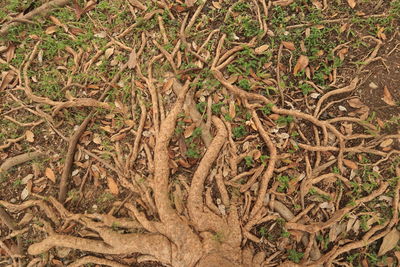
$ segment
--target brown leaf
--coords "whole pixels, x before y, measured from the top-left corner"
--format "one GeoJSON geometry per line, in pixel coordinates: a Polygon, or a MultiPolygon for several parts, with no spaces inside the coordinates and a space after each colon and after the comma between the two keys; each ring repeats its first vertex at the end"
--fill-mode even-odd
{"type": "Polygon", "coordinates": [[[56,182],[56,178],[54,173],[52,169],[50,168],[46,168],[45,173],[46,177],[54,183],[56,182]]]}
{"type": "Polygon", "coordinates": [[[147,9],[145,5],[143,4],[138,0],[129,0],[130,4],[131,4],[136,7],[144,11],[147,9]]]}
{"type": "Polygon", "coordinates": [[[16,46],[14,44],[10,44],[5,54],[6,57],[6,61],[9,62],[12,60],[15,54],[15,52],[16,46]]]}
{"type": "Polygon", "coordinates": [[[384,87],[383,97],[382,100],[387,104],[391,106],[395,106],[396,104],[391,94],[386,85],[384,87]]]}
{"type": "Polygon", "coordinates": [[[270,45],[267,44],[263,45],[259,47],[255,48],[255,54],[261,54],[266,51],[269,47],[269,46],[270,45]]]}
{"type": "Polygon", "coordinates": [[[271,3],[276,6],[276,5],[279,6],[287,6],[293,3],[295,1],[293,0],[277,0],[279,1],[275,1],[271,3]]]}
{"type": "Polygon", "coordinates": [[[64,26],[62,22],[57,18],[53,16],[49,16],[50,20],[56,25],[62,27],[64,26]]]}
{"type": "Polygon", "coordinates": [[[343,158],[343,162],[345,166],[351,169],[358,169],[358,165],[354,162],[350,160],[344,159],[343,158]]]}
{"type": "Polygon", "coordinates": [[[184,138],[189,138],[192,134],[195,128],[196,128],[196,124],[192,123],[194,124],[192,124],[185,129],[184,134],[184,138]]]}
{"type": "Polygon", "coordinates": [[[174,82],[175,78],[171,78],[167,80],[163,85],[162,92],[165,92],[169,90],[169,88],[170,90],[174,82]]]}
{"type": "Polygon", "coordinates": [[[220,3],[218,2],[214,2],[213,0],[212,5],[217,9],[221,9],[222,7],[220,3]]]}
{"type": "Polygon", "coordinates": [[[348,52],[348,48],[343,48],[339,50],[338,53],[337,53],[341,61],[343,61],[345,57],[345,56],[348,52]]]}
{"type": "Polygon", "coordinates": [[[398,242],[400,239],[400,232],[395,228],[393,228],[383,239],[383,241],[378,252],[378,256],[381,256],[385,254],[396,247],[398,242]]]}
{"type": "Polygon", "coordinates": [[[307,56],[301,55],[300,56],[294,68],[293,73],[295,75],[300,71],[304,70],[308,65],[309,64],[309,60],[307,56]]]}
{"type": "Polygon", "coordinates": [[[356,0],[347,0],[348,3],[350,7],[354,9],[356,5],[356,0]]]}
{"type": "Polygon", "coordinates": [[[364,103],[363,104],[359,98],[353,98],[349,100],[347,100],[347,102],[350,106],[350,107],[358,109],[359,108],[361,108],[365,106],[364,103]]]}
{"type": "Polygon", "coordinates": [[[10,83],[13,79],[15,75],[14,71],[10,70],[5,74],[5,75],[0,84],[0,91],[4,90],[10,83]]]}
{"type": "Polygon", "coordinates": [[[290,50],[293,51],[295,50],[295,46],[293,42],[282,41],[282,44],[285,48],[290,50]]]}
{"type": "Polygon", "coordinates": [[[144,15],[144,20],[148,20],[152,18],[155,14],[162,14],[163,12],[163,10],[162,9],[158,9],[153,11],[152,11],[144,15]]]}
{"type": "Polygon", "coordinates": [[[27,130],[25,134],[26,138],[27,141],[32,143],[33,141],[34,143],[34,136],[33,132],[32,132],[29,130],[27,130]]]}
{"type": "Polygon", "coordinates": [[[229,106],[229,115],[231,118],[231,119],[235,118],[236,114],[235,103],[234,101],[230,101],[229,106]]]}
{"type": "Polygon", "coordinates": [[[137,64],[137,55],[135,49],[133,49],[129,56],[129,58],[127,64],[128,68],[131,69],[135,68],[137,64]]]}
{"type": "Polygon", "coordinates": [[[323,7],[322,3],[316,0],[312,0],[312,4],[318,9],[322,9],[323,7]]]}
{"type": "Polygon", "coordinates": [[[48,26],[50,27],[46,28],[45,33],[46,34],[50,35],[56,32],[57,30],[57,26],[53,25],[54,26],[48,26]]]}
{"type": "Polygon", "coordinates": [[[115,195],[118,195],[119,193],[119,189],[117,184],[114,180],[113,178],[109,177],[107,177],[107,181],[108,187],[111,193],[115,195]]]}
{"type": "Polygon", "coordinates": [[[185,3],[187,7],[191,7],[195,5],[193,4],[195,4],[197,0],[185,0],[185,3]]]}

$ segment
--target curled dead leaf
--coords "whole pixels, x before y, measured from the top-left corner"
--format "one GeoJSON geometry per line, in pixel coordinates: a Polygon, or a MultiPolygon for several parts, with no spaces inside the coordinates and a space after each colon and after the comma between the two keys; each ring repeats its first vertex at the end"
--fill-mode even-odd
{"type": "Polygon", "coordinates": [[[301,55],[298,60],[294,68],[293,73],[295,75],[299,72],[303,70],[308,66],[309,62],[309,60],[307,56],[303,55],[301,55]]]}
{"type": "Polygon", "coordinates": [[[34,142],[34,136],[33,132],[32,132],[29,130],[28,130],[25,132],[26,140],[31,143],[34,142]]]}
{"type": "Polygon", "coordinates": [[[56,179],[55,174],[51,168],[46,168],[45,173],[46,177],[54,183],[56,182],[56,179]]]}
{"type": "Polygon", "coordinates": [[[278,6],[287,6],[293,3],[295,1],[293,0],[280,0],[272,2],[273,5],[278,6]]]}
{"type": "Polygon", "coordinates": [[[0,91],[4,90],[11,82],[13,79],[15,75],[14,71],[10,70],[4,75],[4,77],[1,82],[0,85],[0,91]]]}
{"type": "Polygon", "coordinates": [[[135,49],[133,49],[129,56],[129,58],[127,64],[128,68],[132,69],[136,67],[137,63],[137,57],[135,49]]]}
{"type": "Polygon", "coordinates": [[[255,54],[261,54],[266,51],[269,47],[269,45],[267,44],[260,46],[256,48],[255,48],[254,52],[255,50],[255,54]]]}
{"type": "Polygon", "coordinates": [[[350,7],[354,9],[356,5],[356,0],[347,0],[348,3],[350,7]]]}
{"type": "Polygon", "coordinates": [[[290,50],[293,51],[295,50],[295,46],[293,42],[282,41],[282,44],[285,48],[290,50]]]}
{"type": "Polygon", "coordinates": [[[383,241],[378,252],[378,256],[381,256],[385,254],[396,247],[398,242],[400,239],[400,232],[395,228],[393,228],[383,239],[383,241]]]}
{"type": "Polygon", "coordinates": [[[213,0],[212,5],[217,9],[221,9],[222,7],[220,3],[215,1],[215,3],[213,0]]]}
{"type": "Polygon", "coordinates": [[[363,104],[359,98],[353,98],[349,100],[347,100],[347,102],[350,106],[350,107],[358,109],[359,108],[361,108],[365,106],[364,103],[363,104]]]}
{"type": "Polygon", "coordinates": [[[117,184],[112,177],[107,177],[107,181],[108,187],[111,193],[115,195],[118,195],[119,193],[119,189],[117,184]]]}
{"type": "Polygon", "coordinates": [[[382,100],[387,104],[391,106],[395,106],[396,104],[392,96],[392,95],[386,85],[384,87],[383,96],[382,100]]]}
{"type": "Polygon", "coordinates": [[[345,166],[351,169],[358,169],[358,165],[354,162],[350,160],[344,159],[343,158],[343,162],[345,166]]]}
{"type": "Polygon", "coordinates": [[[46,34],[50,35],[56,32],[57,30],[57,26],[53,25],[54,26],[48,26],[50,27],[46,28],[45,33],[46,34]]]}

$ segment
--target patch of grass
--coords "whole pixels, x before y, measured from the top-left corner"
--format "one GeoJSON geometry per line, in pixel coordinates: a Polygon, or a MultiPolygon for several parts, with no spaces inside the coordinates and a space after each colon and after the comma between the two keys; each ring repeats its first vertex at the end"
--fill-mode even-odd
{"type": "Polygon", "coordinates": [[[241,138],[247,135],[248,133],[245,126],[243,125],[239,125],[241,126],[233,127],[232,129],[232,133],[234,138],[237,139],[241,138]]]}
{"type": "Polygon", "coordinates": [[[297,250],[289,249],[288,252],[288,259],[293,262],[297,263],[301,263],[300,262],[304,256],[304,253],[296,251],[297,250]]]}

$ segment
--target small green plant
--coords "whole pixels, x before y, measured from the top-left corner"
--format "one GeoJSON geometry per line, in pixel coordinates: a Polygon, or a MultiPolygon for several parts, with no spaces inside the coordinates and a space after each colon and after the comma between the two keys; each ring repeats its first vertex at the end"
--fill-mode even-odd
{"type": "Polygon", "coordinates": [[[238,84],[242,89],[249,91],[251,89],[251,85],[249,80],[245,79],[243,79],[239,81],[238,84]]]}
{"type": "Polygon", "coordinates": [[[269,103],[270,104],[266,104],[264,107],[260,108],[261,112],[266,116],[271,114],[272,111],[271,110],[274,105],[273,103],[269,103]]]}
{"type": "Polygon", "coordinates": [[[285,193],[289,186],[290,177],[288,176],[278,176],[277,179],[279,183],[279,185],[277,189],[278,192],[281,193],[285,193]]]}
{"type": "Polygon", "coordinates": [[[234,127],[232,130],[233,137],[237,139],[241,138],[247,135],[248,132],[247,131],[244,125],[239,125],[241,126],[234,127]]]}
{"type": "Polygon", "coordinates": [[[294,118],[293,117],[289,115],[290,116],[281,116],[277,119],[277,123],[280,125],[285,125],[290,123],[294,121],[294,118]]]}
{"type": "Polygon", "coordinates": [[[299,88],[303,91],[301,92],[305,95],[307,95],[314,90],[311,86],[305,83],[301,84],[300,83],[299,88]]]}
{"type": "Polygon", "coordinates": [[[13,187],[20,187],[22,184],[22,180],[20,179],[16,179],[13,183],[13,187]]]}
{"type": "Polygon", "coordinates": [[[304,253],[300,252],[296,252],[298,251],[292,249],[288,250],[288,259],[293,262],[297,263],[301,263],[300,262],[304,256],[304,253]]]}
{"type": "Polygon", "coordinates": [[[251,156],[247,156],[244,158],[246,166],[249,167],[253,167],[254,165],[254,161],[252,157],[251,156]]]}

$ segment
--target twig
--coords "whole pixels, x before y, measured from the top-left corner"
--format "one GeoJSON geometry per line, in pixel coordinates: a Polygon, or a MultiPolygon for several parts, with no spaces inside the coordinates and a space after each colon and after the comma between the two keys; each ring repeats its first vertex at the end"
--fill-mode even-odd
{"type": "Polygon", "coordinates": [[[15,166],[26,162],[37,158],[45,156],[46,154],[42,152],[29,152],[24,154],[23,154],[10,158],[9,158],[3,162],[0,166],[0,174],[1,174],[6,171],[15,166]]]}
{"type": "Polygon", "coordinates": [[[35,16],[41,14],[45,14],[51,11],[51,8],[56,7],[62,7],[69,3],[71,1],[67,0],[54,0],[44,4],[28,13],[23,16],[18,18],[19,19],[20,21],[15,21],[11,22],[2,26],[0,30],[0,36],[7,34],[7,33],[10,28],[15,26],[21,23],[21,21],[27,21],[34,17],[35,16]]]}
{"type": "Polygon", "coordinates": [[[85,130],[88,124],[92,118],[92,115],[89,115],[82,123],[71,138],[70,138],[66,157],[62,175],[60,181],[60,185],[58,197],[59,202],[63,203],[65,200],[67,192],[68,182],[68,178],[70,177],[72,170],[72,166],[74,158],[76,147],[79,140],[79,139],[85,130]]]}

